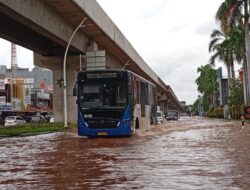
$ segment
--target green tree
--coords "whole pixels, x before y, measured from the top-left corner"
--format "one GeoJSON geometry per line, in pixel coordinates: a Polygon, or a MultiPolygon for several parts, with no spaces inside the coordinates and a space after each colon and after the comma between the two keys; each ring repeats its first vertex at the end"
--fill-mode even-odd
{"type": "Polygon", "coordinates": [[[203,65],[197,68],[197,73],[199,73],[200,74],[196,80],[196,83],[198,87],[198,91],[203,95],[203,103],[204,105],[208,105],[209,108],[216,106],[216,96],[218,91],[217,74],[216,70],[212,68],[213,67],[209,64],[207,64],[203,66],[203,65]]]}
{"type": "Polygon", "coordinates": [[[195,113],[193,114],[198,115],[199,111],[198,109],[199,107],[199,99],[195,99],[197,100],[193,103],[192,108],[192,113],[195,113]]]}
{"type": "Polygon", "coordinates": [[[249,7],[250,1],[248,0],[225,0],[219,7],[216,14],[216,19],[221,22],[220,23],[221,28],[223,32],[227,33],[236,28],[239,28],[243,30],[244,37],[244,41],[245,47],[244,45],[243,63],[244,71],[245,69],[246,84],[245,88],[247,93],[247,101],[249,101],[250,89],[250,81],[249,83],[250,77],[250,45],[249,24],[249,11],[250,11],[249,7]]]}
{"type": "Polygon", "coordinates": [[[227,35],[222,32],[218,30],[214,30],[210,36],[211,42],[210,40],[209,47],[209,51],[210,53],[213,52],[209,60],[209,64],[215,65],[215,60],[217,59],[225,64],[227,68],[228,78],[230,82],[232,74],[232,73],[231,69],[233,64],[233,52],[232,43],[227,35]]]}
{"type": "Polygon", "coordinates": [[[240,105],[244,103],[243,87],[242,84],[239,79],[235,79],[235,81],[232,86],[231,88],[232,88],[231,90],[232,92],[229,98],[232,105],[240,106],[240,105]]]}
{"type": "Polygon", "coordinates": [[[226,34],[219,30],[214,30],[210,36],[211,40],[209,44],[209,52],[213,52],[213,53],[210,58],[209,63],[213,65],[215,65],[215,60],[217,59],[225,64],[227,68],[228,78],[229,95],[231,94],[231,90],[232,82],[234,82],[235,77],[234,64],[235,61],[239,63],[241,63],[245,56],[244,52],[245,48],[244,43],[244,31],[239,28],[235,28],[226,34]]]}

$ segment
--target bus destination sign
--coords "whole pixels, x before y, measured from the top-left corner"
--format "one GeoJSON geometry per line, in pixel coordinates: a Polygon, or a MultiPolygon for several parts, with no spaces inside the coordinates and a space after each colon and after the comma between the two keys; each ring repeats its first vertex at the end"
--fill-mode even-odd
{"type": "Polygon", "coordinates": [[[117,73],[112,72],[109,72],[105,73],[88,73],[87,76],[88,79],[103,78],[117,78],[117,73]]]}

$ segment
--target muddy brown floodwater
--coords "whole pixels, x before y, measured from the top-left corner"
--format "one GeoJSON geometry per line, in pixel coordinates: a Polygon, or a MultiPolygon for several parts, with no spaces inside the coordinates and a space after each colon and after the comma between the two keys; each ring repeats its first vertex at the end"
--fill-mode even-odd
{"type": "Polygon", "coordinates": [[[108,189],[112,190],[129,189],[223,189],[250,189],[250,127],[248,126],[243,130],[239,124],[220,120],[205,119],[194,117],[192,118],[182,118],[178,121],[169,122],[161,126],[156,127],[146,133],[128,138],[102,138],[90,139],[79,137],[74,133],[60,133],[18,138],[6,138],[0,139],[0,189],[87,189],[108,189]]]}

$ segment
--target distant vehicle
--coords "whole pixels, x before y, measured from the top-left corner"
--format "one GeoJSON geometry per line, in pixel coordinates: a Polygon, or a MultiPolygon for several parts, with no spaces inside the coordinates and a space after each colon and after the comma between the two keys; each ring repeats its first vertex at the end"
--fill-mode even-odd
{"type": "Polygon", "coordinates": [[[22,117],[26,120],[27,123],[31,122],[32,116],[28,115],[22,117]]]}
{"type": "Polygon", "coordinates": [[[157,111],[156,115],[157,117],[156,116],[157,121],[157,124],[159,124],[163,123],[163,112],[161,111],[157,111]]]}
{"type": "Polygon", "coordinates": [[[52,116],[49,121],[50,123],[54,123],[54,116],[52,116]]]}
{"type": "Polygon", "coordinates": [[[22,117],[18,116],[9,116],[5,118],[5,126],[15,126],[20,124],[24,124],[27,123],[22,117]]]}
{"type": "Polygon", "coordinates": [[[46,118],[43,117],[45,116],[40,116],[42,115],[38,116],[34,116],[31,118],[31,122],[36,123],[46,123],[47,122],[46,118]]]}
{"type": "Polygon", "coordinates": [[[47,122],[50,122],[51,118],[55,116],[52,115],[46,115],[45,118],[47,122]]]}
{"type": "Polygon", "coordinates": [[[177,110],[170,110],[165,113],[166,120],[178,120],[179,117],[178,112],[177,110]]]}

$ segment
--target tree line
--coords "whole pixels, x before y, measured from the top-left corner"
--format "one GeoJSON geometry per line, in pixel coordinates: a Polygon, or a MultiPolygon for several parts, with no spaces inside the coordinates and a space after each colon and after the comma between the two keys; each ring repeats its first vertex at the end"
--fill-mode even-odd
{"type": "Polygon", "coordinates": [[[196,81],[201,96],[197,99],[193,105],[193,111],[197,112],[200,106],[202,107],[202,111],[206,113],[218,106],[218,74],[214,67],[217,61],[224,63],[227,69],[228,81],[228,96],[227,101],[228,105],[239,107],[242,105],[246,105],[250,103],[250,56],[250,50],[249,17],[250,0],[226,0],[220,4],[216,13],[215,19],[219,24],[219,29],[215,29],[210,36],[210,41],[208,45],[208,49],[211,56],[207,64],[203,66],[198,67],[197,71],[199,75],[196,81]],[[243,72],[243,77],[242,81],[235,77],[235,64],[241,64],[243,72]]]}

